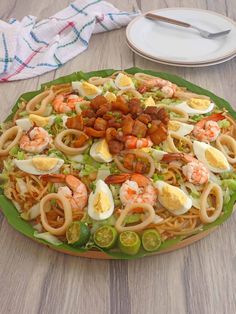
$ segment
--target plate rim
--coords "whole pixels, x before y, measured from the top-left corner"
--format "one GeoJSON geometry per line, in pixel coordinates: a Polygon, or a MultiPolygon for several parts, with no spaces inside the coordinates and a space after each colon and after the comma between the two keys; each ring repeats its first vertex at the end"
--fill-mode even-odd
{"type": "Polygon", "coordinates": [[[188,64],[169,62],[163,61],[157,58],[153,58],[146,55],[137,49],[132,46],[127,40],[126,42],[127,46],[131,49],[131,51],[144,58],[150,61],[161,64],[166,65],[180,67],[192,68],[213,66],[216,65],[227,62],[231,60],[236,57],[236,53],[230,56],[217,61],[204,63],[198,63],[188,64]]]}
{"type": "MultiPolygon", "coordinates": [[[[130,43],[131,45],[130,35],[129,37],[130,30],[134,23],[138,20],[142,18],[148,13],[157,13],[157,11],[172,10],[184,10],[188,11],[189,10],[193,10],[203,12],[207,12],[211,14],[216,15],[222,18],[231,22],[236,28],[236,22],[230,18],[224,15],[214,11],[197,8],[183,7],[171,7],[167,8],[164,8],[148,11],[138,16],[130,22],[126,28],[126,38],[130,43]]],[[[217,61],[232,55],[236,53],[236,46],[235,49],[229,53],[226,54],[221,57],[208,60],[207,63],[209,63],[217,61]]],[[[194,62],[190,61],[192,62],[181,62],[182,66],[184,64],[188,65],[189,64],[205,64],[206,62],[207,61],[194,62]]],[[[162,61],[170,63],[176,63],[171,60],[168,59],[158,58],[161,62],[162,61]]],[[[157,58],[147,53],[145,53],[147,56],[153,59],[157,58]]],[[[133,43],[132,46],[136,46],[133,43]]]]}

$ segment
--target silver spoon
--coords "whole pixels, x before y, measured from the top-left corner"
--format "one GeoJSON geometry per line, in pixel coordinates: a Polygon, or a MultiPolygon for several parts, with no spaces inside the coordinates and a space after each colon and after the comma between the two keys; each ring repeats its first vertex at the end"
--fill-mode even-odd
{"type": "Polygon", "coordinates": [[[164,22],[180,26],[194,29],[198,31],[202,37],[209,39],[210,39],[226,35],[232,30],[230,29],[215,33],[211,33],[198,27],[192,25],[188,23],[173,19],[151,13],[148,13],[144,15],[146,18],[154,20],[158,20],[164,22]]]}

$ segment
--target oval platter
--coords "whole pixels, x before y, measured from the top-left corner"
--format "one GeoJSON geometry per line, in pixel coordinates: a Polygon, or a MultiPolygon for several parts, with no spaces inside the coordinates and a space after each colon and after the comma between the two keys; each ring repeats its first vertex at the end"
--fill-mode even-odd
{"type": "MultiPolygon", "coordinates": [[[[203,227],[193,234],[182,236],[178,236],[172,239],[164,241],[159,248],[155,252],[149,253],[142,250],[134,256],[128,255],[119,251],[108,252],[97,247],[91,247],[88,249],[76,248],[64,243],[59,245],[54,245],[40,239],[34,238],[34,229],[28,222],[23,220],[12,202],[3,195],[3,191],[0,189],[0,207],[9,224],[17,231],[39,243],[46,245],[50,248],[65,254],[89,258],[100,259],[130,259],[170,252],[182,248],[195,242],[205,237],[214,230],[232,215],[234,204],[236,200],[236,193],[232,194],[229,202],[224,206],[222,215],[214,222],[203,226],[203,227]]],[[[174,75],[162,72],[156,72],[148,70],[144,70],[137,68],[132,68],[124,70],[124,71],[130,74],[134,74],[140,72],[162,78],[168,80],[173,83],[186,88],[193,93],[209,96],[216,104],[220,108],[226,108],[233,118],[236,119],[236,113],[227,101],[215,95],[209,91],[179,77],[174,75]]],[[[68,75],[42,85],[40,90],[26,93],[20,96],[12,110],[12,111],[5,121],[11,121],[12,118],[18,107],[18,105],[22,98],[28,101],[41,92],[47,87],[58,84],[62,84],[83,79],[86,80],[94,76],[106,77],[111,75],[118,70],[108,69],[106,70],[94,71],[89,73],[77,72],[68,75]]]]}

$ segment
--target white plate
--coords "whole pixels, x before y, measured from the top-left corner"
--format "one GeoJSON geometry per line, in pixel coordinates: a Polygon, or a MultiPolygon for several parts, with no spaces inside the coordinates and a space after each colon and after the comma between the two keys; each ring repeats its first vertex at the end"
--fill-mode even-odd
{"type": "Polygon", "coordinates": [[[231,56],[236,53],[236,23],[225,16],[210,11],[197,9],[185,8],[167,8],[150,12],[167,17],[184,21],[212,32],[217,32],[231,28],[231,31],[228,35],[213,39],[206,39],[200,36],[198,32],[191,29],[187,29],[182,27],[148,19],[142,15],[133,20],[128,26],[126,30],[127,42],[136,50],[148,57],[169,63],[194,64],[207,63],[214,62],[231,56]]]}
{"type": "Polygon", "coordinates": [[[216,65],[230,60],[236,57],[236,54],[233,54],[233,55],[214,62],[204,63],[196,64],[198,63],[192,64],[187,64],[175,63],[165,62],[161,60],[157,59],[154,59],[143,54],[130,45],[128,41],[126,43],[129,48],[135,53],[140,56],[148,60],[158,63],[166,65],[181,67],[204,67],[216,65]]]}

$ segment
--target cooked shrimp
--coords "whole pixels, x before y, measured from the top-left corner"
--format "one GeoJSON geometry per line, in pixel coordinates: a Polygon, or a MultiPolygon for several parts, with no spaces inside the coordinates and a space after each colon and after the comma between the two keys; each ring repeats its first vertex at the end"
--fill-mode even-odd
{"type": "Polygon", "coordinates": [[[156,77],[156,78],[148,80],[144,83],[149,87],[155,87],[155,86],[159,87],[164,94],[168,97],[172,97],[174,94],[176,90],[176,85],[172,83],[169,81],[156,77]]]}
{"type": "Polygon", "coordinates": [[[41,153],[48,146],[51,141],[51,138],[48,132],[41,127],[35,127],[31,129],[28,132],[22,136],[19,143],[21,149],[31,153],[41,153]]]}
{"type": "Polygon", "coordinates": [[[153,144],[153,143],[149,137],[145,138],[137,138],[136,136],[128,135],[129,136],[125,136],[125,147],[128,149],[143,148],[147,147],[151,147],[153,144]]]}
{"type": "Polygon", "coordinates": [[[134,203],[147,203],[151,205],[155,205],[157,200],[157,192],[152,184],[151,180],[144,176],[140,174],[128,174],[124,173],[126,174],[112,175],[108,176],[105,181],[109,184],[120,184],[122,183],[119,194],[120,194],[120,199],[123,205],[134,203]]]}
{"type": "Polygon", "coordinates": [[[54,110],[59,113],[64,113],[69,112],[75,109],[75,104],[83,100],[84,99],[78,96],[79,95],[71,94],[70,95],[64,94],[61,94],[57,95],[52,103],[54,110]]]}
{"type": "Polygon", "coordinates": [[[48,174],[50,175],[45,175],[41,176],[42,179],[48,182],[61,183],[66,183],[67,186],[63,186],[58,188],[58,193],[61,194],[67,198],[70,202],[73,211],[80,210],[81,210],[87,205],[88,197],[88,193],[85,184],[82,182],[76,177],[72,175],[54,174],[48,174]]]}
{"type": "Polygon", "coordinates": [[[205,118],[204,118],[200,121],[194,126],[193,133],[194,137],[200,141],[207,142],[212,142],[216,140],[220,133],[220,128],[216,122],[225,119],[225,116],[220,113],[216,113],[218,114],[213,114],[205,118]]]}
{"type": "Polygon", "coordinates": [[[202,162],[199,161],[195,158],[189,155],[182,153],[171,153],[169,154],[165,154],[162,159],[161,161],[170,162],[178,160],[180,160],[186,163],[182,168],[182,171],[185,177],[189,182],[197,185],[204,184],[209,181],[209,172],[202,162]]]}

